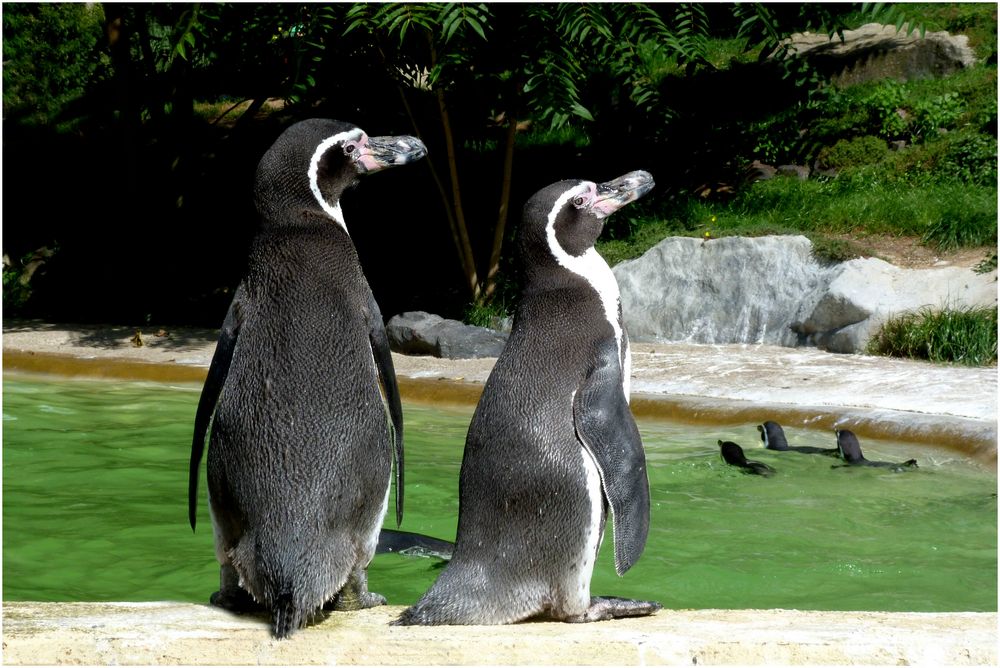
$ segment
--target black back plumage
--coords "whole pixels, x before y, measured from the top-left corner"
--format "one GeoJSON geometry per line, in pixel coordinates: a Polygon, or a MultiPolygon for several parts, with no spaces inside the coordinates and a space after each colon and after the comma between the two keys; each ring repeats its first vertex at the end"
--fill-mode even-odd
{"type": "Polygon", "coordinates": [[[838,456],[839,452],[837,448],[823,448],[811,446],[789,446],[786,439],[783,429],[780,424],[773,421],[765,421],[762,425],[758,425],[757,428],[760,433],[762,442],[767,449],[778,451],[792,451],[807,454],[819,454],[831,456],[838,456]]]}
{"type": "Polygon", "coordinates": [[[773,468],[761,462],[747,460],[741,446],[733,442],[719,440],[718,443],[723,460],[728,464],[739,468],[748,473],[760,475],[767,477],[771,475],[775,472],[773,468]]]}
{"type": "Polygon", "coordinates": [[[317,612],[358,568],[363,569],[374,551],[388,493],[392,464],[395,458],[397,522],[402,514],[402,425],[400,403],[382,318],[339,210],[339,198],[363,173],[347,154],[364,145],[365,136],[355,125],[313,118],[286,129],[259,163],[254,190],[261,225],[252,245],[246,275],[236,291],[199,404],[191,461],[190,514],[194,526],[198,465],[209,420],[212,424],[207,471],[214,521],[225,555],[240,574],[240,586],[272,610],[275,636],[288,635],[317,612]]]}
{"type": "Polygon", "coordinates": [[[851,430],[836,430],[837,448],[847,466],[858,466],[886,468],[899,472],[909,469],[917,468],[917,461],[912,459],[899,463],[867,460],[863,455],[858,438],[851,430]]]}

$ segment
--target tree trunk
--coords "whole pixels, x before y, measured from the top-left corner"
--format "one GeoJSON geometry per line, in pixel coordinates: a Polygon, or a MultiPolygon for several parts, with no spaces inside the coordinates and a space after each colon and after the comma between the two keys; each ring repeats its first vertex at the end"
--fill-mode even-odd
{"type": "Polygon", "coordinates": [[[485,287],[480,303],[484,303],[490,300],[495,292],[497,276],[508,216],[511,189],[514,148],[516,140],[517,120],[511,113],[508,119],[503,165],[502,180],[502,186],[498,216],[495,228],[485,287]]]}
{"type": "Polygon", "coordinates": [[[478,277],[461,200],[461,194],[453,135],[443,91],[439,89],[435,91],[444,133],[451,186],[454,217],[459,240],[459,252],[462,265],[473,301],[479,302],[481,289],[478,277]]]}
{"type": "MultiPolygon", "coordinates": [[[[448,110],[443,90],[437,86],[434,91],[440,115],[446,148],[446,156],[451,184],[453,214],[458,240],[458,249],[460,260],[473,301],[479,302],[481,289],[463,210],[454,139],[448,110]]],[[[428,32],[427,36],[430,50],[432,68],[437,65],[437,55],[432,36],[428,32]]]]}

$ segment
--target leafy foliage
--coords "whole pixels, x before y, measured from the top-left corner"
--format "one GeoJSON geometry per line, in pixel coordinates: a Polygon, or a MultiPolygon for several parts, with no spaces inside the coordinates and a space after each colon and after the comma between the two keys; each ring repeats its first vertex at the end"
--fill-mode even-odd
{"type": "Polygon", "coordinates": [[[850,139],[842,139],[832,146],[821,149],[817,157],[820,164],[833,169],[840,169],[865,165],[879,162],[887,151],[886,143],[880,138],[867,135],[850,139]]]}
{"type": "Polygon", "coordinates": [[[103,36],[104,15],[100,5],[65,3],[6,3],[3,13],[3,106],[5,119],[19,119],[34,124],[56,123],[64,107],[84,94],[88,87],[106,77],[110,59],[97,48],[103,36]]]}

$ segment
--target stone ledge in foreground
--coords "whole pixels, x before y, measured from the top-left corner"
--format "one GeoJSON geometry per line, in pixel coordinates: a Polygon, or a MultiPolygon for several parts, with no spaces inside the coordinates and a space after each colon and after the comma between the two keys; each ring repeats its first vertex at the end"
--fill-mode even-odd
{"type": "Polygon", "coordinates": [[[3,607],[3,662],[7,664],[372,664],[396,665],[495,664],[534,665],[740,664],[995,665],[997,661],[997,613],[905,613],[760,610],[664,610],[651,617],[578,625],[543,622],[500,627],[388,627],[403,608],[392,606],[351,613],[337,613],[283,641],[272,640],[263,617],[238,617],[206,605],[164,602],[138,603],[58,603],[6,602],[3,607]]]}

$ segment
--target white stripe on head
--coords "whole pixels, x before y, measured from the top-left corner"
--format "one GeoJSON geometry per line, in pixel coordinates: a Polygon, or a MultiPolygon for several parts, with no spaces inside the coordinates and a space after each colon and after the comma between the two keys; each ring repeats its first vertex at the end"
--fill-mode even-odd
{"type": "Polygon", "coordinates": [[[578,256],[571,255],[561,246],[556,236],[555,225],[559,212],[574,197],[594,192],[597,186],[589,182],[585,182],[566,191],[555,202],[547,217],[546,233],[549,249],[559,265],[584,278],[597,293],[601,301],[606,319],[612,328],[616,339],[619,363],[622,370],[623,391],[628,401],[630,380],[626,374],[631,370],[625,368],[623,357],[623,343],[624,333],[619,317],[620,292],[616,279],[609,266],[593,247],[578,256]]]}
{"type": "Polygon", "coordinates": [[[309,165],[308,174],[310,188],[314,196],[323,210],[347,232],[346,222],[343,215],[339,201],[332,205],[324,199],[318,183],[318,167],[323,155],[333,146],[356,137],[360,138],[364,134],[361,129],[357,128],[339,133],[324,140],[319,144],[314,152],[309,165]]]}

